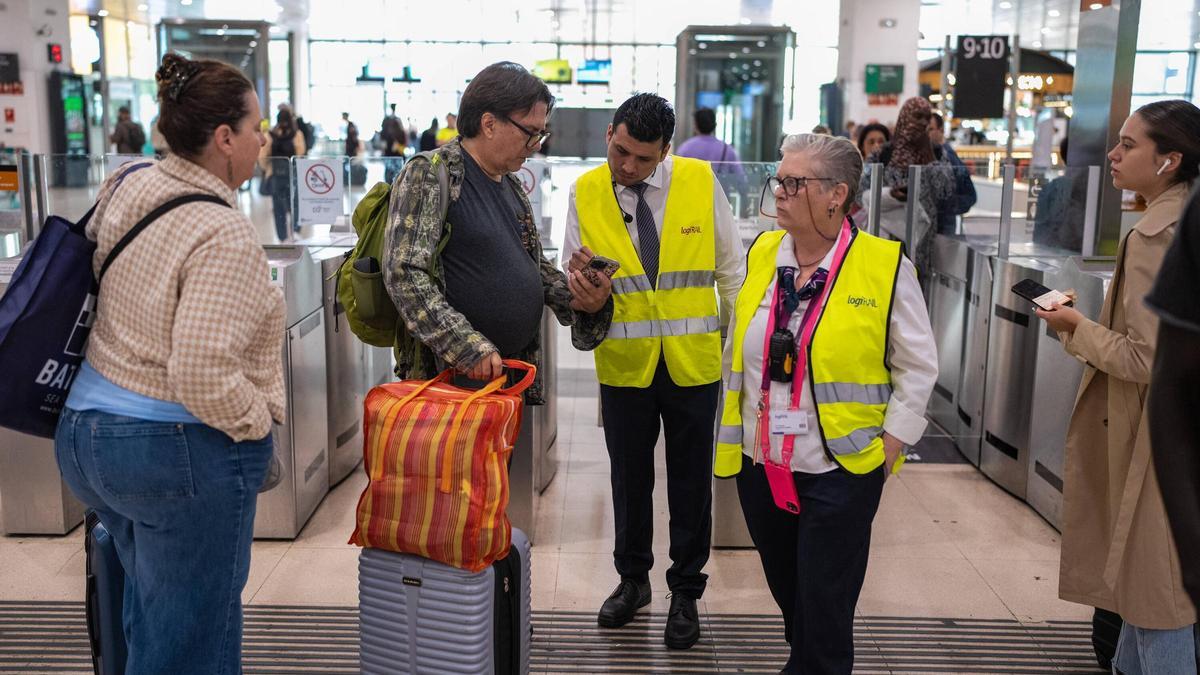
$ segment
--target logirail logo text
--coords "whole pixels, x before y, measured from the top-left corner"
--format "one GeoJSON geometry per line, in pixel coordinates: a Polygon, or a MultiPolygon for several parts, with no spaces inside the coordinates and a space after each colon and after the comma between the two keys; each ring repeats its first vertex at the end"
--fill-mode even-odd
{"type": "Polygon", "coordinates": [[[870,298],[863,296],[848,296],[847,304],[854,306],[857,308],[867,307],[872,308],[877,308],[878,306],[875,298],[870,298]]]}
{"type": "Polygon", "coordinates": [[[687,227],[681,227],[681,234],[683,235],[698,234],[702,233],[702,228],[698,225],[695,225],[687,227]]]}

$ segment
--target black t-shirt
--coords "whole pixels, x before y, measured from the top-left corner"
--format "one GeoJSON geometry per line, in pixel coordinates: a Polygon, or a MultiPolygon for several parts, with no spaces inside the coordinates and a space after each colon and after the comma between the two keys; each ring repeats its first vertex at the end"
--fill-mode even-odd
{"type": "Polygon", "coordinates": [[[508,178],[497,182],[488,177],[468,153],[463,151],[465,178],[459,197],[449,208],[448,219],[452,228],[448,244],[442,254],[446,285],[446,296],[450,305],[465,316],[472,326],[496,346],[503,358],[511,357],[530,345],[538,332],[544,304],[544,292],[538,266],[521,243],[520,221],[525,209],[508,178]]]}
{"type": "Polygon", "coordinates": [[[1194,191],[1179,221],[1174,241],[1165,257],[1152,291],[1146,298],[1147,305],[1159,315],[1160,319],[1180,328],[1200,332],[1200,191],[1194,191]]]}

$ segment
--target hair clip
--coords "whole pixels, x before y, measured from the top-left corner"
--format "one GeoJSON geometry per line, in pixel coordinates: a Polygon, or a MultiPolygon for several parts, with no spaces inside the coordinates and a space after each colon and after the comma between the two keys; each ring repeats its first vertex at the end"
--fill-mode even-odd
{"type": "Polygon", "coordinates": [[[161,68],[159,79],[167,81],[168,85],[165,94],[170,101],[177,103],[181,94],[190,80],[200,69],[199,65],[193,62],[180,60],[174,60],[161,68]]]}

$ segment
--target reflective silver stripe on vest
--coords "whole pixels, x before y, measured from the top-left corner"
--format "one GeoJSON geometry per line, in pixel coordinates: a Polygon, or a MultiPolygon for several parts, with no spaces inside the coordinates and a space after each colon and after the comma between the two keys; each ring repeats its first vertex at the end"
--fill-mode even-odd
{"type": "Polygon", "coordinates": [[[688,271],[676,271],[659,274],[657,285],[658,290],[667,290],[683,288],[712,288],[715,283],[715,271],[692,270],[688,271]]]}
{"type": "Polygon", "coordinates": [[[826,439],[826,444],[830,451],[837,455],[845,455],[858,453],[866,448],[877,438],[882,435],[883,431],[881,427],[869,427],[858,429],[843,437],[826,439]]]}
{"type": "Polygon", "coordinates": [[[742,372],[730,372],[729,381],[727,387],[727,395],[730,393],[736,393],[741,391],[744,377],[742,372]]]}
{"type": "Polygon", "coordinates": [[[868,405],[882,405],[888,403],[892,392],[892,387],[888,384],[874,384],[870,385],[842,382],[832,382],[830,383],[817,383],[814,388],[814,396],[817,401],[823,403],[844,403],[853,402],[868,405]]]}
{"type": "Polygon", "coordinates": [[[643,274],[616,278],[612,279],[613,291],[614,294],[627,294],[639,292],[646,292],[652,290],[648,277],[643,274]]]}
{"type": "Polygon", "coordinates": [[[718,317],[714,316],[672,320],[654,320],[613,323],[607,335],[607,339],[622,339],[697,335],[717,332],[720,326],[718,317]]]}
{"type": "Polygon", "coordinates": [[[721,425],[718,430],[718,435],[717,442],[723,444],[735,444],[739,445],[742,443],[743,429],[740,425],[735,426],[731,425],[721,425]]]}
{"type": "MultiPolygon", "coordinates": [[[[657,290],[661,291],[684,288],[705,288],[715,286],[715,272],[702,270],[668,272],[659,275],[658,280],[657,290]]],[[[613,279],[613,294],[628,294],[653,290],[647,276],[642,274],[622,277],[613,279]]]]}

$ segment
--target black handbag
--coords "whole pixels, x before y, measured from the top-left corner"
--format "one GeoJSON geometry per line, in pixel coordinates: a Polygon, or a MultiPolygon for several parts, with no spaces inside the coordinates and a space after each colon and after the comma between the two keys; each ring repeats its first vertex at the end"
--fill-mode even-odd
{"type": "Polygon", "coordinates": [[[260,180],[258,192],[260,196],[272,196],[272,187],[271,182],[272,176],[263,176],[260,180]]]}

